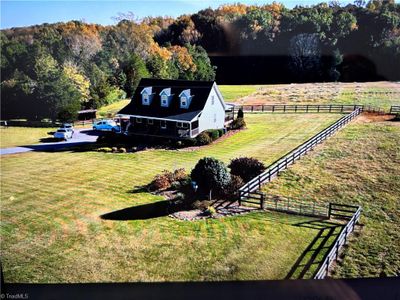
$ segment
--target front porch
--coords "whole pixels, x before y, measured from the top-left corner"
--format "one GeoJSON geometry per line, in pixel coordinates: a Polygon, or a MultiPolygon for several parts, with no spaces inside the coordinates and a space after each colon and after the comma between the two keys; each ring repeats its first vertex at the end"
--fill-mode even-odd
{"type": "Polygon", "coordinates": [[[176,139],[193,138],[199,134],[198,121],[178,121],[158,119],[139,117],[131,117],[128,119],[121,119],[121,132],[128,135],[142,135],[158,137],[163,137],[176,139]]]}

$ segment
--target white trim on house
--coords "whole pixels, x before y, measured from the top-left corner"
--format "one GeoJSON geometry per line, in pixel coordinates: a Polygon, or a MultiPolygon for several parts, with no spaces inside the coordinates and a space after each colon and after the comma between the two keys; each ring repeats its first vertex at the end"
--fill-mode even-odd
{"type": "Polygon", "coordinates": [[[125,118],[123,117],[130,118],[132,117],[137,118],[151,119],[158,120],[162,120],[176,122],[183,122],[190,123],[196,120],[201,114],[202,113],[200,113],[190,120],[183,120],[164,118],[159,118],[150,116],[132,115],[118,114],[114,117],[119,118],[125,118]]]}

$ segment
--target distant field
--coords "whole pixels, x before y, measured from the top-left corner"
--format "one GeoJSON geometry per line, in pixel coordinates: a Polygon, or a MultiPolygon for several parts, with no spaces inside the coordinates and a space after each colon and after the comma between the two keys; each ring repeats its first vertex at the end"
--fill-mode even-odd
{"type": "Polygon", "coordinates": [[[43,128],[21,127],[10,127],[6,128],[2,127],[0,129],[0,142],[1,148],[13,147],[17,146],[28,145],[39,143],[41,139],[52,137],[47,133],[54,131],[56,128],[43,128]]]}
{"type": "Polygon", "coordinates": [[[339,118],[338,114],[282,115],[260,115],[247,115],[248,129],[217,143],[192,151],[151,150],[129,154],[117,154],[89,152],[28,153],[1,157],[2,178],[1,209],[1,253],[5,282],[89,282],[221,280],[281,279],[286,276],[299,256],[315,237],[318,231],[295,225],[315,219],[266,212],[228,218],[193,222],[178,221],[165,216],[140,220],[115,221],[99,219],[101,215],[117,210],[155,203],[163,198],[137,189],[150,181],[153,176],[163,170],[183,167],[190,170],[198,159],[205,156],[213,156],[227,162],[232,158],[245,155],[257,157],[268,164],[339,118]]]}
{"type": "Polygon", "coordinates": [[[257,90],[246,97],[236,99],[236,102],[243,104],[320,104],[326,103],[339,104],[361,104],[381,107],[387,109],[392,105],[400,105],[400,83],[388,82],[372,82],[368,83],[316,83],[294,84],[270,85],[257,86],[257,90]]]}
{"type": "Polygon", "coordinates": [[[363,209],[361,221],[362,227],[350,243],[343,262],[336,267],[333,276],[338,278],[349,277],[353,278],[360,277],[398,276],[400,272],[400,161],[400,122],[385,121],[377,117],[362,117],[350,124],[332,137],[288,170],[282,173],[278,179],[265,186],[264,192],[283,197],[289,197],[300,198],[311,203],[315,199],[325,202],[332,202],[361,205],[363,209]]]}

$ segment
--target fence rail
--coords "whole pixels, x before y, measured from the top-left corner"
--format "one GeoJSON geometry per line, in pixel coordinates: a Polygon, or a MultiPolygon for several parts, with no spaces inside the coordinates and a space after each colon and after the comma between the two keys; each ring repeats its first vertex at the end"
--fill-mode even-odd
{"type": "Polygon", "coordinates": [[[357,109],[361,109],[361,111],[371,112],[378,113],[385,113],[383,108],[366,105],[360,105],[356,104],[352,105],[328,104],[324,104],[296,105],[287,105],[281,104],[273,105],[261,104],[259,105],[241,105],[235,106],[235,110],[241,109],[245,112],[254,112],[277,113],[349,113],[357,109]]]}
{"type": "Polygon", "coordinates": [[[396,106],[391,106],[390,111],[391,114],[400,114],[400,105],[394,105],[396,106]]]}
{"type": "Polygon", "coordinates": [[[250,193],[259,190],[264,183],[269,182],[274,178],[282,171],[286,169],[296,161],[306,154],[311,150],[317,145],[326,139],[345,125],[352,120],[361,113],[361,108],[357,108],[351,113],[343,117],[302,144],[296,148],[291,151],[286,155],[270,165],[265,171],[248,182],[239,189],[240,197],[246,197],[250,193]]]}
{"type": "Polygon", "coordinates": [[[330,215],[332,215],[331,210],[334,211],[339,210],[343,211],[343,209],[332,209],[332,206],[340,207],[345,209],[347,211],[351,211],[353,208],[353,213],[350,219],[341,231],[334,244],[328,253],[325,257],[319,269],[315,273],[313,277],[315,279],[324,279],[328,274],[329,268],[333,262],[338,260],[340,249],[347,243],[347,239],[350,234],[354,231],[355,226],[359,221],[362,210],[362,208],[357,206],[341,205],[330,203],[330,215]]]}

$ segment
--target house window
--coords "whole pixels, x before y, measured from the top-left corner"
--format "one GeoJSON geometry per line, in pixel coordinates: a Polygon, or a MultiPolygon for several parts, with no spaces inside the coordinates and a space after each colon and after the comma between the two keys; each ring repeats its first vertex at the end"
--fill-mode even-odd
{"type": "Polygon", "coordinates": [[[165,120],[161,120],[160,122],[160,126],[162,129],[166,129],[167,127],[166,121],[165,120]]]}
{"type": "Polygon", "coordinates": [[[211,104],[214,105],[215,101],[214,100],[214,96],[211,96],[211,104]]]}
{"type": "Polygon", "coordinates": [[[168,97],[166,95],[162,95],[161,98],[161,106],[167,107],[168,105],[168,97]]]}
{"type": "Polygon", "coordinates": [[[187,101],[186,97],[181,97],[181,106],[182,108],[186,108],[187,106],[187,101]]]}
{"type": "Polygon", "coordinates": [[[152,125],[154,124],[154,120],[152,119],[147,119],[147,124],[152,125]]]}
{"type": "Polygon", "coordinates": [[[148,105],[149,103],[149,95],[145,93],[144,93],[142,97],[143,101],[143,105],[144,104],[148,105]]]}
{"type": "Polygon", "coordinates": [[[186,129],[189,127],[188,124],[189,123],[183,123],[182,126],[185,130],[186,129]]]}
{"type": "Polygon", "coordinates": [[[217,115],[215,113],[214,115],[214,123],[216,123],[217,119],[217,115]]]}
{"type": "Polygon", "coordinates": [[[136,118],[136,122],[138,123],[142,123],[142,118],[136,118]]]}
{"type": "Polygon", "coordinates": [[[178,122],[176,123],[178,128],[182,128],[183,127],[183,123],[182,122],[178,122]]]}

